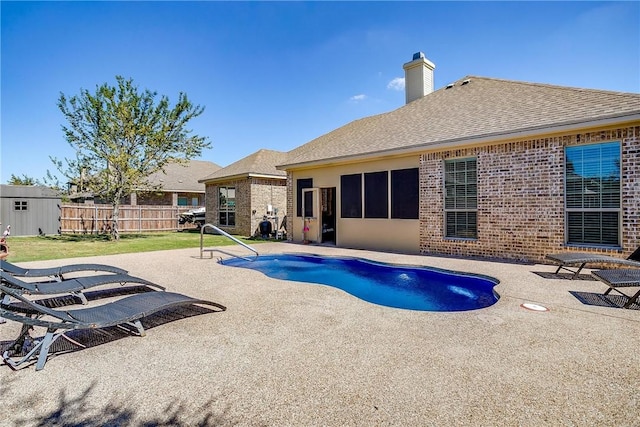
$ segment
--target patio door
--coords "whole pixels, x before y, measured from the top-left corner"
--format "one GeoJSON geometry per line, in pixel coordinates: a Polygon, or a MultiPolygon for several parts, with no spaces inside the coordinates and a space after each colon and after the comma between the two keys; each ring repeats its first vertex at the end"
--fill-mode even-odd
{"type": "Polygon", "coordinates": [[[314,242],[320,242],[321,223],[320,218],[320,192],[318,188],[307,188],[302,190],[303,235],[303,240],[314,242]]]}
{"type": "Polygon", "coordinates": [[[320,199],[321,207],[321,243],[331,243],[335,244],[336,240],[336,217],[335,213],[336,207],[336,202],[335,198],[336,190],[335,186],[328,188],[321,188],[321,195],[320,199]]]}

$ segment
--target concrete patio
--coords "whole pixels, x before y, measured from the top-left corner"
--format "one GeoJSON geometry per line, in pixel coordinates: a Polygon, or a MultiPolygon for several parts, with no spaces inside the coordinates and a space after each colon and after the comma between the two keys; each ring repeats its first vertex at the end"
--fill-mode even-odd
{"type": "MultiPolygon", "coordinates": [[[[555,267],[436,257],[404,255],[284,243],[268,243],[255,246],[261,253],[308,252],[319,254],[354,256],[393,263],[425,265],[498,277],[499,302],[489,308],[468,312],[442,313],[401,310],[370,304],[332,287],[276,280],[255,271],[222,266],[213,259],[200,259],[198,249],[191,249],[29,263],[22,265],[51,266],[76,262],[98,262],[116,265],[174,291],[226,305],[226,312],[211,313],[206,309],[156,315],[148,319],[146,338],[92,331],[87,349],[54,355],[38,373],[32,365],[17,371],[0,364],[0,394],[3,407],[0,425],[13,426],[56,425],[309,426],[640,426],[640,307],[618,308],[614,293],[609,307],[603,294],[607,286],[582,274],[583,281],[554,277],[555,267]],[[520,305],[527,302],[547,306],[547,312],[529,311],[520,305]]],[[[4,346],[19,333],[19,324],[10,321],[0,326],[0,344],[4,346]]],[[[242,247],[222,247],[217,255],[245,252],[242,247]]]]}

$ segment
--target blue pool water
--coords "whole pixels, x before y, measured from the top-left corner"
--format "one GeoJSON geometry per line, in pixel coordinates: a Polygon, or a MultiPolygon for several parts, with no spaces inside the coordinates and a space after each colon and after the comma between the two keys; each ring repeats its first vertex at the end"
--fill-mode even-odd
{"type": "Polygon", "coordinates": [[[380,263],[358,258],[343,258],[306,255],[281,254],[260,256],[253,261],[237,258],[220,261],[224,265],[257,270],[272,278],[328,285],[341,289],[359,298],[372,303],[397,308],[426,311],[463,311],[483,308],[493,305],[499,298],[493,289],[500,281],[490,277],[431,268],[380,263]]]}

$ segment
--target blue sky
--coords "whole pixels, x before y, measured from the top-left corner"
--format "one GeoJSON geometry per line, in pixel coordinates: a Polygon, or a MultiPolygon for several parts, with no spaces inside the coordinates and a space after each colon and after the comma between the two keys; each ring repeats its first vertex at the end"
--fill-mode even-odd
{"type": "Polygon", "coordinates": [[[404,106],[403,86],[389,84],[403,75],[402,65],[420,50],[435,64],[435,89],[467,75],[471,75],[626,92],[640,92],[640,2],[167,2],[1,2],[1,111],[0,182],[6,183],[11,174],[39,179],[56,170],[48,157],[74,157],[60,129],[65,120],[56,105],[60,92],[70,96],[104,83],[115,84],[116,74],[133,79],[140,89],[152,89],[174,101],[182,90],[196,104],[205,106],[205,112],[190,124],[195,134],[208,137],[213,145],[200,158],[226,166],[262,148],[287,151],[354,120],[404,106]]]}

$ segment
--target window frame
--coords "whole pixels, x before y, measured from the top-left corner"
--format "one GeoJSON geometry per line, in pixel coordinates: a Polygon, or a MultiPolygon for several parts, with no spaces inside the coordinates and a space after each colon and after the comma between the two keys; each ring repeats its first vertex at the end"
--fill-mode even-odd
{"type": "Polygon", "coordinates": [[[28,200],[15,200],[13,204],[13,211],[17,212],[21,212],[28,211],[29,209],[29,205],[28,200]]]}
{"type": "Polygon", "coordinates": [[[420,176],[419,167],[411,168],[395,169],[390,171],[390,205],[390,219],[404,219],[415,220],[419,219],[420,213],[420,176]],[[395,188],[403,183],[406,177],[402,175],[407,173],[415,174],[415,189],[416,193],[413,195],[408,192],[406,188],[395,188]],[[410,206],[406,203],[408,199],[415,201],[410,206]],[[413,212],[408,214],[409,209],[413,212]],[[415,200],[411,199],[415,196],[415,200]]]}
{"type": "Polygon", "coordinates": [[[236,186],[218,186],[218,224],[221,226],[232,227],[236,227],[236,186]],[[223,206],[221,200],[223,191],[224,190],[226,199],[225,206],[223,206]],[[233,189],[234,193],[234,198],[229,198],[228,194],[230,189],[233,189]],[[233,199],[233,206],[229,207],[229,201],[233,199]],[[222,220],[224,214],[224,221],[222,220]]]}
{"type": "MultiPolygon", "coordinates": [[[[477,157],[466,157],[462,158],[448,159],[443,161],[443,222],[444,228],[443,232],[445,239],[468,240],[478,240],[478,233],[478,161],[477,157]],[[447,167],[448,164],[458,165],[464,163],[465,180],[463,184],[456,184],[455,181],[451,184],[447,179],[448,174],[447,167]],[[457,193],[457,186],[464,186],[464,195],[460,196],[456,194],[448,195],[449,186],[447,185],[454,185],[457,193]],[[469,182],[468,177],[468,173],[470,170],[467,165],[472,161],[475,163],[475,182],[469,182]],[[453,224],[455,231],[449,234],[450,225],[449,218],[451,213],[455,218],[453,224]],[[464,228],[467,232],[457,230],[464,225],[457,221],[464,215],[466,219],[464,228]],[[475,196],[469,196],[469,185],[475,186],[475,196]],[[469,220],[470,216],[475,216],[475,227],[470,227],[469,220]],[[458,207],[457,204],[459,198],[464,198],[464,206],[458,207]],[[452,208],[447,208],[449,200],[453,200],[454,204],[452,208]],[[469,207],[469,199],[473,200],[473,206],[469,207]],[[470,228],[472,232],[468,232],[470,228]]],[[[459,172],[454,165],[454,173],[459,172]]]]}
{"type": "MultiPolygon", "coordinates": [[[[357,173],[353,174],[340,175],[340,218],[357,219],[361,219],[363,216],[363,192],[362,173],[357,173]],[[345,202],[348,193],[345,190],[346,184],[355,184],[356,180],[358,183],[357,192],[357,198],[355,194],[346,204],[345,202]],[[354,214],[347,212],[347,208],[354,208],[354,214]]],[[[350,191],[349,195],[351,195],[350,191]]]]}
{"type": "Polygon", "coordinates": [[[364,173],[364,218],[369,219],[389,219],[389,171],[384,171],[368,172],[364,173]],[[383,186],[384,191],[378,187],[383,186]]]}
{"type": "Polygon", "coordinates": [[[302,189],[313,188],[313,178],[300,178],[296,180],[296,217],[303,217],[302,206],[302,189]]]}
{"type": "MultiPolygon", "coordinates": [[[[564,174],[563,180],[564,224],[564,242],[566,246],[583,247],[608,248],[621,248],[622,238],[622,198],[623,194],[622,177],[622,143],[618,140],[611,141],[601,141],[597,142],[566,146],[564,148],[564,162],[563,166],[564,174]],[[570,182],[568,178],[569,151],[583,149],[590,147],[599,146],[612,145],[617,144],[617,150],[616,152],[618,165],[618,196],[615,200],[617,207],[602,207],[602,197],[608,193],[602,192],[598,193],[600,207],[584,207],[585,199],[582,200],[583,207],[568,207],[572,203],[569,199],[572,194],[569,194],[569,186],[570,182]],[[598,213],[600,218],[600,242],[589,241],[585,241],[584,235],[586,227],[584,217],[590,213],[598,213]],[[617,231],[614,233],[616,237],[616,242],[603,242],[604,236],[602,224],[604,215],[615,213],[617,231]],[[582,241],[572,241],[571,236],[575,234],[570,223],[570,216],[575,216],[575,214],[582,214],[582,224],[581,229],[582,241]]],[[[600,162],[598,165],[601,170],[603,157],[600,155],[600,162]]],[[[581,187],[584,195],[585,187],[583,183],[581,187]]],[[[602,175],[599,179],[603,179],[602,175]]],[[[609,202],[614,199],[609,199],[609,202]]]]}

